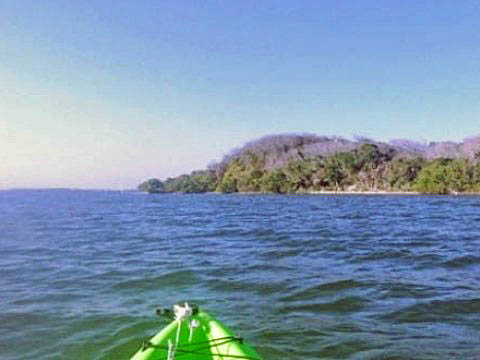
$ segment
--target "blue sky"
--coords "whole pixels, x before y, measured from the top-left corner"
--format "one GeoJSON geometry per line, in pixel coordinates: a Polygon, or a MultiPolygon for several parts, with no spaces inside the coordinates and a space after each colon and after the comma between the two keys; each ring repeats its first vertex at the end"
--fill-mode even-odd
{"type": "Polygon", "coordinates": [[[266,134],[290,132],[304,132],[349,137],[360,135],[383,140],[398,138],[457,141],[480,132],[480,27],[480,4],[476,1],[248,1],[82,1],[48,1],[0,0],[0,174],[0,188],[23,187],[133,188],[144,178],[172,176],[205,166],[246,141],[266,134]]]}

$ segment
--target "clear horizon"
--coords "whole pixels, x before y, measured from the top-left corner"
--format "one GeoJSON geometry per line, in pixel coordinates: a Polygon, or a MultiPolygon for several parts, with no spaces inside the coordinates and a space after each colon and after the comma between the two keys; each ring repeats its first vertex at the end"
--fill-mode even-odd
{"type": "Polygon", "coordinates": [[[395,2],[327,3],[312,1],[289,3],[244,1],[240,2],[194,1],[139,2],[107,1],[91,4],[85,1],[40,3],[29,1],[6,1],[0,8],[0,93],[0,189],[27,188],[130,189],[149,177],[165,178],[205,167],[234,148],[261,136],[280,133],[310,133],[350,138],[359,135],[382,141],[401,138],[429,141],[457,141],[479,134],[480,92],[478,63],[480,58],[478,23],[480,5],[476,2],[421,1],[407,4],[395,2]]]}

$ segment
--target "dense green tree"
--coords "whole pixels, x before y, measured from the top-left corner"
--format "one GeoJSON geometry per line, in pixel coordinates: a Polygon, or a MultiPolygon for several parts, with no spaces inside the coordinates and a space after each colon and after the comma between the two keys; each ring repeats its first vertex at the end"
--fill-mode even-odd
{"type": "Polygon", "coordinates": [[[260,188],[262,192],[284,193],[288,191],[287,178],[283,172],[279,169],[274,169],[274,170],[264,173],[260,180],[260,188]]]}
{"type": "Polygon", "coordinates": [[[328,186],[337,189],[342,189],[342,181],[347,178],[347,174],[345,170],[341,165],[336,156],[331,157],[327,158],[324,169],[325,179],[328,186]]]}
{"type": "Polygon", "coordinates": [[[263,175],[264,171],[262,168],[258,167],[257,159],[253,157],[253,161],[247,161],[247,162],[237,159],[232,161],[224,174],[223,178],[218,182],[217,191],[224,192],[251,192],[260,191],[260,180],[263,175]]]}
{"type": "Polygon", "coordinates": [[[355,154],[352,152],[339,152],[327,158],[324,164],[324,170],[325,178],[327,186],[331,189],[344,189],[345,186],[352,185],[355,181],[355,176],[357,172],[355,154]]]}
{"type": "Polygon", "coordinates": [[[359,170],[367,166],[370,168],[375,167],[380,163],[383,157],[382,153],[379,149],[378,145],[369,143],[366,143],[361,145],[359,149],[355,152],[356,154],[356,166],[358,170],[359,170]]]}
{"type": "Polygon", "coordinates": [[[151,193],[161,193],[165,191],[164,184],[158,179],[154,178],[146,181],[142,183],[138,186],[138,190],[141,191],[151,193]]]}
{"type": "Polygon", "coordinates": [[[449,176],[448,171],[448,164],[453,160],[449,159],[445,159],[437,159],[431,162],[424,167],[423,167],[415,181],[414,188],[416,190],[423,193],[434,194],[445,194],[449,193],[449,187],[448,180],[449,176]]]}
{"type": "Polygon", "coordinates": [[[467,191],[471,190],[473,184],[474,168],[472,164],[466,159],[455,159],[450,162],[447,166],[447,182],[450,192],[455,192],[455,193],[467,191]]]}
{"type": "Polygon", "coordinates": [[[472,182],[471,191],[474,192],[480,192],[480,162],[476,162],[473,166],[472,177],[472,182]]]}
{"type": "Polygon", "coordinates": [[[411,190],[413,186],[413,183],[425,163],[425,160],[419,157],[405,158],[401,157],[393,159],[388,165],[387,172],[387,179],[390,189],[395,190],[411,190]]]}
{"type": "Polygon", "coordinates": [[[304,191],[310,189],[313,185],[313,175],[319,165],[317,159],[311,159],[309,160],[303,160],[291,161],[283,170],[283,174],[285,175],[286,181],[287,192],[293,192],[304,191]]]}
{"type": "Polygon", "coordinates": [[[205,170],[203,171],[194,171],[189,175],[185,174],[175,178],[170,178],[165,181],[165,192],[200,193],[214,191],[216,186],[216,177],[214,171],[205,170]]]}

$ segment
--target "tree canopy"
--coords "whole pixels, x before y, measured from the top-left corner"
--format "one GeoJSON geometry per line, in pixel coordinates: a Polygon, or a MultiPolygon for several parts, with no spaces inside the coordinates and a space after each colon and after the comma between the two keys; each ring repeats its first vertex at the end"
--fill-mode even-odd
{"type": "Polygon", "coordinates": [[[160,193],[165,192],[165,188],[163,182],[158,179],[154,178],[152,178],[142,183],[138,186],[138,190],[141,191],[151,193],[160,193]]]}
{"type": "Polygon", "coordinates": [[[291,134],[292,135],[272,135],[247,143],[244,147],[234,150],[217,163],[210,164],[208,168],[161,181],[157,179],[151,179],[139,185],[139,190],[152,193],[163,192],[201,193],[214,191],[226,193],[245,192],[278,193],[296,193],[331,190],[342,191],[414,191],[431,194],[442,194],[472,192],[480,192],[480,137],[472,137],[459,144],[453,142],[422,144],[407,140],[399,140],[383,143],[363,138],[353,141],[335,137],[291,134]]]}

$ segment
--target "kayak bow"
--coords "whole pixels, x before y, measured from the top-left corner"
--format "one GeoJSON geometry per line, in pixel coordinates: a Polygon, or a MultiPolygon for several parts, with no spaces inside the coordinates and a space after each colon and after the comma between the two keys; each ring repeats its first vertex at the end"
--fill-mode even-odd
{"type": "MultiPolygon", "coordinates": [[[[172,360],[176,359],[191,360],[231,360],[235,359],[262,360],[257,352],[240,337],[236,336],[233,332],[211,316],[203,311],[199,311],[197,307],[185,303],[181,305],[175,305],[173,310],[174,320],[149,341],[144,343],[142,347],[131,360],[172,360]]],[[[172,311],[161,311],[162,314],[167,313],[172,314],[172,311]]]]}

